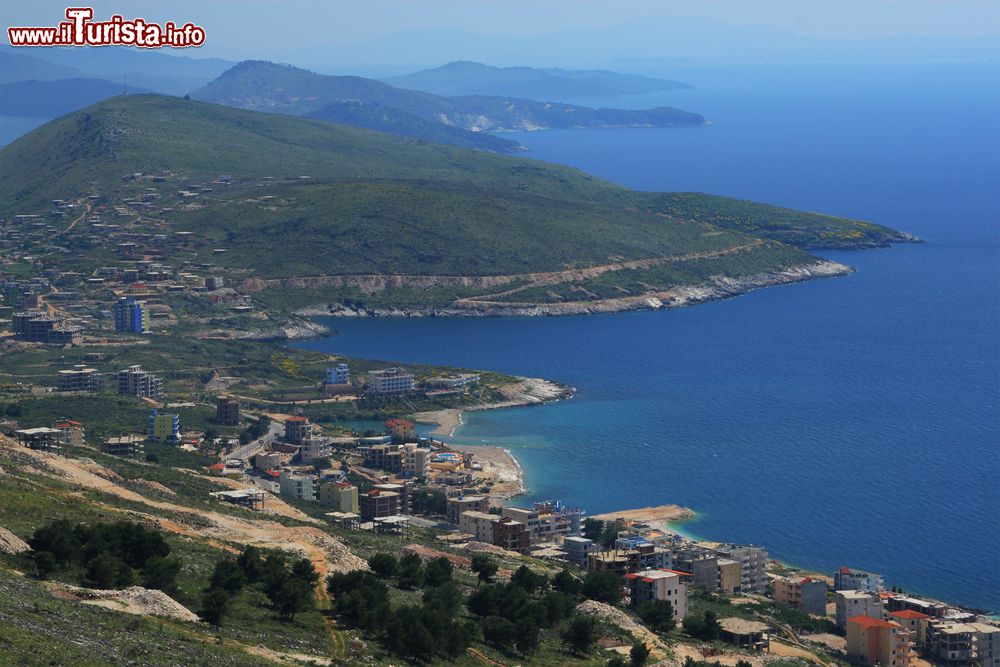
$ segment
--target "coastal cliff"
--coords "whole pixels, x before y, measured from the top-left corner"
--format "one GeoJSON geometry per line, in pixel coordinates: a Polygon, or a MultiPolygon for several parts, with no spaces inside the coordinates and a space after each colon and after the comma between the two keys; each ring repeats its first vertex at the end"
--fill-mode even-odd
{"type": "MultiPolygon", "coordinates": [[[[314,306],[297,311],[301,315],[351,317],[509,316],[514,317],[594,314],[682,307],[737,296],[757,289],[800,282],[813,279],[848,275],[854,271],[851,267],[832,261],[820,261],[793,266],[779,271],[754,274],[740,277],[718,275],[701,284],[687,285],[614,298],[542,303],[490,300],[488,296],[457,299],[448,306],[367,307],[354,304],[335,303],[324,306],[314,306]]],[[[330,276],[314,278],[309,285],[316,288],[324,283],[331,287],[353,283],[376,292],[381,291],[388,283],[406,283],[406,276],[330,276]]],[[[413,277],[424,287],[449,285],[456,277],[442,276],[438,284],[434,276],[413,277]]],[[[506,284],[505,276],[482,277],[493,286],[506,284]]]]}

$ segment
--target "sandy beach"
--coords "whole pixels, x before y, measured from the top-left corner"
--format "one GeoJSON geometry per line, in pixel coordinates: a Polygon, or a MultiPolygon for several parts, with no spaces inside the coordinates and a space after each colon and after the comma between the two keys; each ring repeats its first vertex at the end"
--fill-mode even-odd
{"type": "Polygon", "coordinates": [[[430,435],[440,437],[453,437],[455,429],[463,423],[462,413],[464,412],[460,409],[444,409],[440,410],[421,412],[413,415],[414,422],[422,424],[436,424],[437,426],[431,431],[430,435]]]}
{"type": "Polygon", "coordinates": [[[494,481],[490,495],[500,498],[509,498],[524,493],[523,476],[523,470],[510,451],[497,446],[479,445],[448,445],[452,449],[474,455],[474,460],[482,465],[483,470],[480,479],[494,481]]]}
{"type": "Polygon", "coordinates": [[[613,521],[621,519],[646,523],[651,527],[667,533],[678,533],[677,529],[670,524],[686,521],[696,517],[696,512],[688,508],[674,504],[665,505],[604,513],[589,517],[605,521],[613,521]]]}

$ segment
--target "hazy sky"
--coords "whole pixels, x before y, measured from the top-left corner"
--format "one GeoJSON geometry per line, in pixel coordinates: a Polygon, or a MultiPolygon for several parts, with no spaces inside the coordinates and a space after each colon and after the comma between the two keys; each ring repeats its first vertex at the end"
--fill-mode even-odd
{"type": "MultiPolygon", "coordinates": [[[[908,35],[931,35],[970,37],[1000,33],[1000,3],[996,0],[466,0],[227,0],[96,1],[77,4],[94,6],[97,19],[116,13],[158,21],[194,22],[207,28],[208,40],[197,55],[235,59],[258,57],[290,61],[298,60],[319,46],[379,43],[380,38],[435,29],[446,29],[520,37],[591,30],[640,21],[649,25],[698,22],[722,22],[749,30],[777,28],[810,37],[859,39],[908,35]]],[[[47,0],[1,0],[0,11],[4,25],[52,25],[59,21],[68,2],[47,0]]]]}

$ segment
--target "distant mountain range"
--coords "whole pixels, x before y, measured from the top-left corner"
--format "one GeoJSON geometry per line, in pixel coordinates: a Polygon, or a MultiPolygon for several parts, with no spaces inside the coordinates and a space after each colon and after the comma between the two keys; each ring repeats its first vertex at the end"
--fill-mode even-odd
{"type": "MultiPolygon", "coordinates": [[[[245,61],[232,68],[211,83],[191,93],[191,98],[246,109],[293,115],[303,115],[336,123],[355,124],[359,114],[365,119],[364,127],[422,138],[431,128],[427,123],[437,123],[452,129],[449,133],[468,146],[474,141],[468,134],[455,135],[454,130],[480,135],[485,132],[568,128],[697,126],[705,123],[703,116],[669,107],[641,110],[597,109],[569,104],[534,101],[520,98],[476,95],[446,97],[418,91],[400,89],[379,81],[360,77],[320,75],[303,69],[261,61],[245,61]]],[[[496,151],[496,146],[481,146],[496,151]]],[[[438,141],[449,137],[439,136],[438,141]]]]}
{"type": "Polygon", "coordinates": [[[606,98],[628,95],[691,88],[688,84],[676,81],[602,70],[570,70],[555,68],[510,67],[502,68],[469,61],[455,61],[442,66],[405,75],[382,79],[386,83],[400,88],[418,90],[444,96],[471,95],[487,95],[508,96],[542,100],[555,100],[589,98],[606,98]]]}
{"type": "Polygon", "coordinates": [[[0,49],[0,83],[33,80],[41,81],[62,79],[97,78],[116,82],[120,88],[124,84],[165,94],[182,95],[210,81],[235,63],[220,59],[202,59],[170,55],[142,49],[120,48],[93,48],[63,47],[31,49],[29,53],[3,45],[0,49]]]}

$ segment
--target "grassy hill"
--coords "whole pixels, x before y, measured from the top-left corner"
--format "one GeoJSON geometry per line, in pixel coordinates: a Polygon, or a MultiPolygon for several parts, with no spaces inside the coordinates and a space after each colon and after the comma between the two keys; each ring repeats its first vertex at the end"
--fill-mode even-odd
{"type": "MultiPolygon", "coordinates": [[[[136,229],[195,232],[198,257],[251,277],[414,275],[441,278],[410,289],[409,303],[446,304],[457,297],[490,295],[494,287],[536,283],[536,273],[600,268],[604,293],[630,297],[690,284],[691,276],[750,276],[814,264],[817,259],[779,239],[801,246],[865,247],[904,239],[898,232],[876,225],[711,196],[644,193],[625,189],[571,168],[457,148],[281,115],[257,113],[181,99],[147,95],[114,98],[49,123],[0,150],[0,216],[45,212],[50,201],[100,194],[113,203],[155,190],[159,198],[153,215],[144,212],[136,229]],[[178,194],[189,184],[211,181],[224,173],[233,179],[194,198],[178,194]],[[158,182],[131,179],[136,173],[166,175],[158,182]],[[624,266],[638,260],[657,260],[656,266],[624,266]],[[213,257],[213,248],[226,248],[225,255],[213,257]],[[463,283],[446,277],[475,277],[463,283]]],[[[557,281],[567,289],[596,275],[567,275],[557,281]]],[[[567,301],[559,289],[540,300],[567,301]]],[[[579,291],[582,300],[599,298],[579,291]]]]}
{"type": "Polygon", "coordinates": [[[320,75],[294,67],[259,61],[245,61],[229,70],[217,79],[192,93],[192,98],[246,109],[300,115],[328,107],[326,120],[351,124],[332,115],[328,105],[335,102],[356,101],[386,107],[430,121],[472,131],[526,130],[548,128],[647,126],[664,127],[702,125],[706,121],[702,116],[668,107],[644,110],[596,109],[574,105],[534,101],[527,99],[478,95],[447,97],[394,87],[382,82],[361,77],[320,75]]]}
{"type": "Polygon", "coordinates": [[[405,75],[383,79],[385,83],[398,87],[448,96],[477,94],[509,96],[543,100],[583,98],[601,98],[691,88],[687,84],[676,81],[602,70],[568,70],[556,68],[509,67],[502,68],[469,61],[455,61],[442,66],[405,75]]]}
{"type": "Polygon", "coordinates": [[[516,142],[483,132],[474,132],[415,115],[392,107],[352,100],[344,100],[330,103],[304,115],[312,119],[394,134],[430,142],[444,143],[462,147],[502,153],[519,151],[522,147],[516,142]]]}

